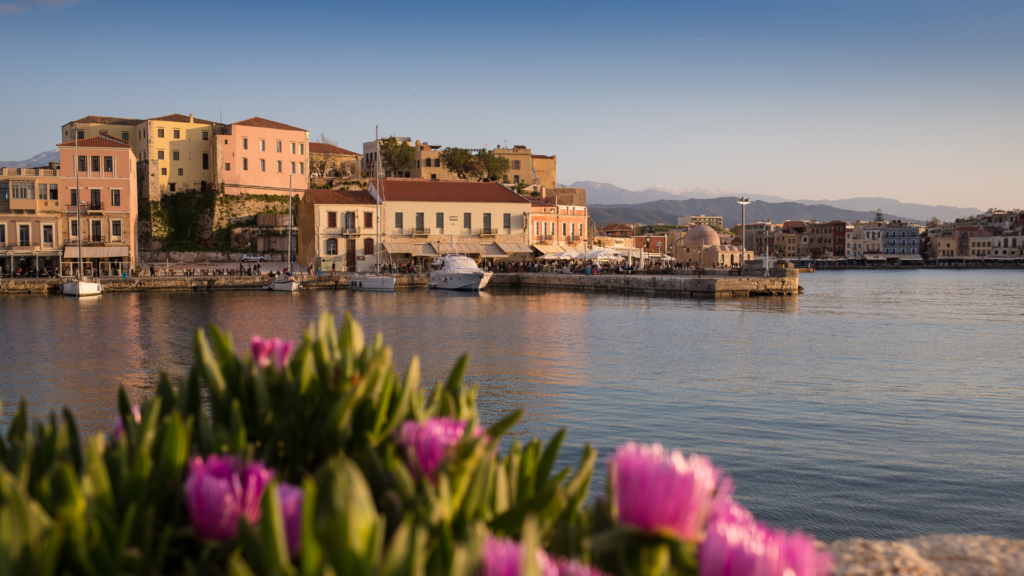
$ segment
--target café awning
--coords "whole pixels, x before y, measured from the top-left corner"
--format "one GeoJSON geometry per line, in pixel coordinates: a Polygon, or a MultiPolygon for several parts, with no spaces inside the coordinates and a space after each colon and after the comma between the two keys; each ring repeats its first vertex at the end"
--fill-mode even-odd
{"type": "Polygon", "coordinates": [[[416,244],[413,246],[415,250],[411,255],[418,256],[429,256],[431,257],[439,255],[433,245],[429,244],[416,244]]]}
{"type": "Polygon", "coordinates": [[[862,257],[866,260],[873,261],[884,261],[886,260],[886,256],[882,255],[877,255],[874,254],[870,255],[865,255],[862,257]]]}
{"type": "Polygon", "coordinates": [[[484,251],[481,255],[485,257],[496,258],[502,258],[507,256],[508,254],[501,249],[498,245],[494,244],[488,244],[483,246],[484,251]]]}
{"type": "Polygon", "coordinates": [[[457,252],[463,254],[483,254],[483,248],[480,244],[476,243],[455,243],[455,247],[457,252]]]}
{"type": "Polygon", "coordinates": [[[496,244],[507,254],[520,253],[533,253],[529,245],[524,243],[500,242],[496,244]]]}
{"type": "MultiPolygon", "coordinates": [[[[82,247],[82,258],[106,258],[129,257],[129,247],[82,247]]],[[[79,257],[79,248],[76,246],[67,246],[64,250],[64,259],[74,259],[79,257]]]]}
{"type": "Polygon", "coordinates": [[[385,250],[392,254],[417,254],[415,247],[411,242],[384,242],[385,250]]]}
{"type": "Polygon", "coordinates": [[[906,261],[923,261],[922,257],[919,255],[901,255],[899,260],[906,261]]]}
{"type": "Polygon", "coordinates": [[[565,251],[562,247],[553,244],[549,245],[543,244],[538,244],[536,245],[532,245],[533,248],[539,251],[543,254],[557,254],[565,251]]]}

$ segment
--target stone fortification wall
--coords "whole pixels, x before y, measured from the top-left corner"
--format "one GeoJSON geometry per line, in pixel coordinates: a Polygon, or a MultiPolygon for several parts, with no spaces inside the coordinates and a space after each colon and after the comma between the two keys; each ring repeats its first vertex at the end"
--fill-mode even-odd
{"type": "Polygon", "coordinates": [[[586,188],[577,188],[559,187],[545,189],[548,196],[554,195],[558,205],[581,206],[586,206],[586,188]]]}
{"type": "Polygon", "coordinates": [[[774,272],[771,278],[730,276],[646,275],[605,275],[593,276],[574,274],[527,273],[517,274],[496,274],[491,281],[491,285],[511,285],[569,289],[676,294],[689,296],[724,297],[766,295],[794,295],[799,292],[798,273],[779,270],[774,272]]]}

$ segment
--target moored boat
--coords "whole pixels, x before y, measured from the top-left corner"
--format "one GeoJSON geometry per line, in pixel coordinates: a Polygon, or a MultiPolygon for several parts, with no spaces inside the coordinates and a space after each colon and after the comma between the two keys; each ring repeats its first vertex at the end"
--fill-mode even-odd
{"type": "Polygon", "coordinates": [[[446,254],[434,259],[432,264],[435,268],[427,275],[428,287],[441,290],[478,291],[485,288],[493,273],[485,272],[479,268],[474,260],[465,255],[457,254],[446,254]]]}

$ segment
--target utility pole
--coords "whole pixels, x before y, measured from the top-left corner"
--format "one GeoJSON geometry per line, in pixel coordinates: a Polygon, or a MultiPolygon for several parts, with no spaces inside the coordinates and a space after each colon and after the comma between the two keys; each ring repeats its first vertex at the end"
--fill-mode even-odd
{"type": "Polygon", "coordinates": [[[736,202],[741,205],[741,243],[742,247],[741,252],[741,275],[742,273],[742,268],[745,263],[745,208],[750,202],[748,198],[740,197],[736,202]]]}

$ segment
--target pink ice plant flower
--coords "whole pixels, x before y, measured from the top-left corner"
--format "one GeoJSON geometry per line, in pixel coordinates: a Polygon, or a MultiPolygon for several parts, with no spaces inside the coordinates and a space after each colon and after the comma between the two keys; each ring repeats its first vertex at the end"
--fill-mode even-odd
{"type": "MultiPolygon", "coordinates": [[[[485,539],[481,555],[481,565],[480,576],[519,576],[521,572],[521,546],[517,541],[507,538],[497,538],[489,536],[485,539]]],[[[543,549],[538,547],[535,552],[538,566],[541,576],[560,576],[559,568],[543,549]]]]}
{"type": "MultiPolygon", "coordinates": [[[[122,417],[119,415],[116,419],[112,434],[112,439],[114,443],[119,442],[124,433],[124,423],[122,417]]],[[[131,405],[131,413],[135,424],[141,424],[141,409],[139,405],[131,405]]]]}
{"type": "Polygon", "coordinates": [[[558,576],[608,576],[608,574],[597,568],[582,563],[577,559],[569,560],[563,559],[559,560],[557,564],[558,572],[558,576]]]}
{"type": "MultiPolygon", "coordinates": [[[[406,460],[413,466],[413,455],[417,470],[431,479],[436,480],[438,470],[464,435],[467,422],[444,417],[436,417],[422,423],[412,420],[404,422],[397,434],[398,442],[406,452],[406,460]]],[[[483,428],[476,426],[473,436],[478,437],[483,434],[483,428]]]]}
{"type": "Polygon", "coordinates": [[[814,539],[798,532],[788,534],[784,531],[771,529],[757,521],[724,517],[709,524],[706,538],[698,552],[699,576],[828,576],[832,571],[831,555],[817,549],[814,539]]]}
{"type": "Polygon", "coordinates": [[[284,369],[293,345],[291,341],[285,341],[279,338],[265,339],[258,336],[253,336],[251,340],[251,349],[254,362],[260,369],[267,369],[272,363],[279,372],[284,369]]]}
{"type": "Polygon", "coordinates": [[[666,531],[685,541],[698,541],[712,509],[722,474],[706,457],[692,454],[688,459],[679,451],[667,452],[661,444],[641,445],[630,442],[618,448],[609,465],[612,496],[618,508],[620,521],[647,531],[666,531]]]}
{"type": "Polygon", "coordinates": [[[236,535],[239,518],[244,518],[251,525],[258,524],[261,514],[261,499],[274,474],[259,461],[245,462],[237,456],[223,455],[210,455],[206,459],[196,456],[189,461],[189,473],[184,484],[185,499],[191,522],[197,533],[204,539],[220,541],[230,540],[236,535]]]}
{"type": "Polygon", "coordinates": [[[293,558],[297,556],[301,548],[303,501],[303,488],[283,482],[279,484],[278,489],[289,552],[293,558]]]}

